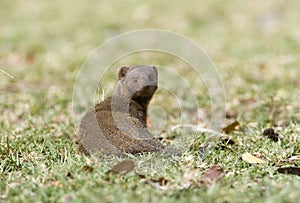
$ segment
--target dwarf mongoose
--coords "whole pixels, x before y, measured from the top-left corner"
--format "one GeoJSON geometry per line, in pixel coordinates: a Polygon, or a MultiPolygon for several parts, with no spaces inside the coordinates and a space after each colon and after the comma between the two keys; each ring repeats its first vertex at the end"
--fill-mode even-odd
{"type": "Polygon", "coordinates": [[[119,71],[118,78],[118,82],[115,88],[113,95],[102,102],[98,104],[84,115],[81,121],[78,133],[79,137],[79,150],[87,154],[95,152],[99,152],[106,155],[123,155],[124,151],[126,153],[156,152],[164,150],[164,146],[157,140],[156,140],[148,130],[146,125],[147,111],[148,105],[153,95],[157,89],[158,81],[158,77],[157,68],[154,66],[149,66],[139,65],[141,66],[129,67],[122,67],[119,71]]]}

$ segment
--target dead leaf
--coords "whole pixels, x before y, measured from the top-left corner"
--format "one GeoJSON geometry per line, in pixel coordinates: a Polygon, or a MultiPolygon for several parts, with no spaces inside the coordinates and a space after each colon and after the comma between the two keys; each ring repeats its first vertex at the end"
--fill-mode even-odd
{"type": "Polygon", "coordinates": [[[201,184],[209,186],[212,185],[213,182],[218,182],[222,180],[224,178],[225,174],[224,170],[217,167],[218,166],[214,166],[209,169],[209,170],[204,173],[201,179],[201,184]]]}
{"type": "Polygon", "coordinates": [[[233,111],[226,111],[225,113],[225,117],[228,119],[237,118],[238,114],[237,112],[233,111]]]}
{"type": "Polygon", "coordinates": [[[86,165],[82,167],[84,168],[80,169],[83,171],[92,173],[94,170],[94,168],[90,166],[86,165]]]}
{"type": "Polygon", "coordinates": [[[223,131],[227,134],[235,130],[236,127],[239,126],[239,122],[238,121],[234,121],[234,122],[227,126],[223,128],[223,131]]]}
{"type": "Polygon", "coordinates": [[[135,165],[133,161],[131,160],[122,160],[122,161],[113,166],[110,171],[115,173],[119,173],[124,174],[128,173],[134,169],[135,165]]]}
{"type": "Polygon", "coordinates": [[[241,102],[244,104],[248,105],[252,104],[256,102],[256,99],[252,98],[243,98],[245,99],[241,99],[241,102]]]}
{"type": "Polygon", "coordinates": [[[62,183],[59,181],[53,181],[49,182],[45,185],[49,187],[51,186],[60,187],[58,188],[62,187],[62,183]]]}
{"type": "Polygon", "coordinates": [[[242,156],[242,160],[243,160],[247,162],[252,164],[253,163],[265,163],[265,161],[261,159],[256,157],[249,153],[244,153],[242,156]]]}
{"type": "Polygon", "coordinates": [[[280,173],[292,175],[295,175],[300,176],[300,168],[298,167],[280,167],[282,168],[278,168],[277,171],[280,173]]]}

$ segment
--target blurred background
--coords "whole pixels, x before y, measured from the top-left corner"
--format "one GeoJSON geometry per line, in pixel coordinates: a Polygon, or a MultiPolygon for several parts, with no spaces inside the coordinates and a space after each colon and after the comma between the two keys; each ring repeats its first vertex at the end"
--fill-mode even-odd
{"type": "MultiPolygon", "coordinates": [[[[146,2],[135,0],[130,1],[62,0],[43,1],[31,0],[21,1],[13,0],[0,0],[0,201],[23,202],[65,202],[76,201],[87,202],[103,200],[103,202],[178,202],[182,201],[203,202],[293,202],[299,197],[299,179],[295,176],[277,175],[277,168],[283,166],[299,166],[300,103],[299,72],[300,56],[300,0],[246,1],[229,0],[199,1],[185,0],[162,1],[154,0],[146,2]],[[195,141],[192,133],[186,135],[195,143],[189,148],[200,156],[188,156],[180,162],[172,161],[171,165],[147,155],[131,157],[136,163],[136,170],[147,178],[132,172],[125,176],[108,173],[109,167],[115,160],[109,160],[109,165],[105,159],[82,156],[78,153],[72,107],[72,96],[77,74],[86,59],[98,46],[115,36],[123,33],[145,28],[160,29],[176,32],[194,41],[204,49],[217,67],[226,92],[226,125],[238,119],[239,129],[227,135],[234,137],[233,144],[220,142],[215,150],[202,160],[202,153],[205,136],[200,135],[195,141]],[[225,181],[208,188],[202,186],[204,170],[214,165],[218,165],[226,171],[225,181]],[[269,127],[274,128],[283,138],[276,142],[262,136],[263,130],[269,127]],[[241,159],[242,155],[250,153],[267,162],[261,165],[247,163],[241,159]]],[[[204,84],[196,81],[186,69],[187,64],[180,60],[169,55],[153,53],[142,53],[124,58],[116,63],[103,81],[106,91],[98,90],[99,101],[114,88],[118,67],[125,64],[155,64],[159,66],[174,67],[185,78],[196,83],[198,109],[188,112],[182,118],[178,113],[180,109],[174,105],[174,95],[170,94],[159,96],[163,91],[159,90],[153,99],[152,112],[162,118],[168,117],[167,123],[157,122],[157,118],[152,119],[156,132],[165,127],[170,131],[159,133],[160,138],[164,144],[180,141],[171,129],[181,119],[189,119],[203,127],[201,118],[209,118],[211,103],[204,84]],[[200,116],[200,120],[193,120],[195,112],[200,116]]],[[[181,97],[190,96],[188,92],[182,91],[181,97]]],[[[190,108],[185,99],[186,110],[190,108]]],[[[176,146],[184,146],[180,143],[176,146]]]]}
{"type": "MultiPolygon", "coordinates": [[[[256,126],[261,124],[278,125],[286,125],[291,122],[299,122],[299,91],[300,29],[299,25],[300,15],[299,11],[300,2],[295,0],[253,1],[242,2],[233,0],[229,1],[179,1],[165,2],[156,0],[146,3],[139,1],[77,1],[62,0],[58,1],[13,1],[0,1],[0,68],[15,78],[11,78],[0,72],[0,111],[6,116],[0,119],[3,126],[14,127],[21,125],[21,121],[31,115],[36,122],[41,123],[54,120],[71,123],[71,112],[72,90],[77,73],[85,60],[93,50],[107,40],[122,33],[140,29],[151,28],[168,30],[184,35],[197,43],[204,49],[214,62],[217,67],[224,84],[227,96],[227,119],[241,117],[250,122],[256,122],[256,126]]],[[[162,57],[161,63],[167,64],[162,57]]]]}

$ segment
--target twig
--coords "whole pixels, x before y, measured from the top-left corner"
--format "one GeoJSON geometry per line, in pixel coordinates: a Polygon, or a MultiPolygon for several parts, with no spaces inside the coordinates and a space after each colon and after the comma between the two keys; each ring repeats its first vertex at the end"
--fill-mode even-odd
{"type": "Polygon", "coordinates": [[[0,72],[5,75],[6,75],[12,79],[14,79],[14,77],[5,71],[1,69],[0,68],[0,72]]]}
{"type": "Polygon", "coordinates": [[[176,129],[181,127],[190,128],[195,131],[205,133],[209,133],[214,134],[218,136],[222,136],[223,134],[219,132],[215,131],[211,129],[199,127],[200,126],[189,124],[179,124],[174,126],[170,129],[173,131],[176,129]]]}

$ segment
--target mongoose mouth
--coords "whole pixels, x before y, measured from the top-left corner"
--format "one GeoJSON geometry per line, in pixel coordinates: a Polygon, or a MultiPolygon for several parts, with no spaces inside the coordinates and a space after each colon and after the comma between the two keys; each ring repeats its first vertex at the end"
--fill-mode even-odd
{"type": "Polygon", "coordinates": [[[138,91],[156,91],[157,87],[157,85],[147,85],[149,86],[145,86],[140,90],[138,91]]]}
{"type": "Polygon", "coordinates": [[[157,86],[155,85],[148,85],[150,86],[145,86],[139,90],[134,93],[133,97],[147,97],[152,96],[157,89],[157,86]]]}

